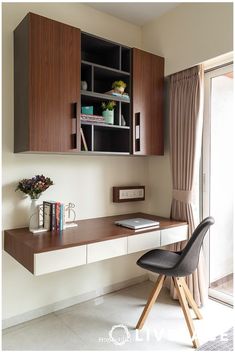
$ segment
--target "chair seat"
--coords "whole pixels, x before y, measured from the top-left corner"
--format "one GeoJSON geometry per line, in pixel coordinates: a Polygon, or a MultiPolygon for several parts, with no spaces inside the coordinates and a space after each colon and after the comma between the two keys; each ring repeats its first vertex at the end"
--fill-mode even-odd
{"type": "Polygon", "coordinates": [[[178,275],[175,267],[180,259],[181,258],[180,254],[170,251],[159,249],[155,249],[148,252],[138,259],[137,264],[138,265],[143,268],[159,274],[163,274],[169,276],[173,276],[178,275]]]}

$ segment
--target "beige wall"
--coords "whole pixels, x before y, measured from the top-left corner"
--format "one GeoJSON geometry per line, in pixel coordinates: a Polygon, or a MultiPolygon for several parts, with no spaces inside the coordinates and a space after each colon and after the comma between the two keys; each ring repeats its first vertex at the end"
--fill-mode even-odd
{"type": "MultiPolygon", "coordinates": [[[[142,47],[146,50],[165,57],[165,76],[206,61],[232,51],[233,49],[233,7],[232,3],[184,3],[152,22],[142,27],[142,47]]],[[[169,134],[167,112],[168,105],[166,92],[165,112],[166,116],[165,123],[166,127],[165,136],[165,157],[151,157],[149,160],[149,184],[153,191],[151,199],[150,211],[165,215],[169,215],[170,211],[172,185],[169,154],[169,145],[168,138],[169,134]]],[[[215,63],[219,64],[220,59],[215,63]]]]}
{"type": "MultiPolygon", "coordinates": [[[[143,47],[147,50],[166,57],[166,74],[170,73],[232,50],[231,37],[231,5],[211,4],[183,4],[151,24],[142,28],[124,22],[80,4],[48,3],[3,3],[3,203],[3,229],[26,226],[29,202],[14,191],[17,181],[24,177],[29,177],[37,173],[43,173],[54,180],[55,185],[49,189],[41,199],[56,199],[74,202],[77,206],[78,219],[142,210],[165,216],[169,216],[171,196],[171,182],[168,147],[166,141],[166,154],[162,157],[95,157],[52,155],[33,155],[13,154],[13,30],[24,16],[30,11],[79,27],[84,30],[130,46],[143,47]],[[133,184],[136,183],[147,185],[147,202],[116,205],[111,202],[111,186],[118,184],[133,184]],[[143,33],[143,41],[140,40],[143,33]]],[[[12,258],[4,252],[3,257],[3,317],[7,318],[85,293],[101,287],[129,279],[143,273],[134,263],[139,254],[123,257],[35,278],[12,258]]],[[[165,132],[167,142],[168,137],[168,127],[166,126],[165,132]]]]}
{"type": "Polygon", "coordinates": [[[165,74],[168,75],[192,66],[233,50],[233,3],[198,3],[185,3],[176,7],[171,11],[152,22],[146,25],[142,29],[142,41],[144,49],[157,54],[164,56],[166,60],[166,67],[165,74]]]}
{"type": "MultiPolygon", "coordinates": [[[[51,177],[56,184],[43,194],[42,199],[55,199],[74,202],[77,207],[78,219],[89,218],[129,212],[147,208],[147,202],[119,204],[113,204],[111,200],[111,189],[112,185],[148,184],[148,168],[147,159],[135,157],[94,157],[59,155],[13,154],[13,30],[25,15],[30,11],[76,26],[86,31],[132,46],[140,46],[141,38],[140,28],[114,18],[82,5],[74,4],[19,3],[11,4],[3,4],[3,228],[7,229],[17,227],[26,226],[28,222],[28,209],[30,202],[19,193],[14,191],[16,184],[19,179],[41,173],[51,177]]],[[[136,255],[119,258],[35,278],[12,258],[4,252],[3,261],[3,317],[8,318],[34,309],[109,285],[132,278],[143,273],[135,264],[136,255]]]]}

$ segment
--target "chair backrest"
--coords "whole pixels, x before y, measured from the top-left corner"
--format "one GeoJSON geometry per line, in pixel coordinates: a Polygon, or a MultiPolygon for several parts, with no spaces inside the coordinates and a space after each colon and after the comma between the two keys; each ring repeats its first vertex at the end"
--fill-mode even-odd
{"type": "Polygon", "coordinates": [[[213,225],[215,221],[214,221],[213,217],[207,217],[199,224],[193,233],[186,246],[185,247],[181,252],[180,260],[177,264],[177,268],[186,271],[188,275],[192,273],[196,270],[198,264],[200,251],[202,244],[202,243],[207,232],[211,225],[213,225]]]}

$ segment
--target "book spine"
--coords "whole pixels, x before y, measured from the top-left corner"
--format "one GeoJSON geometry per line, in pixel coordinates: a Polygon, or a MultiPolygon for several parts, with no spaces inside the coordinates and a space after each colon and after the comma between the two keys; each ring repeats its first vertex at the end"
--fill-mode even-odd
{"type": "Polygon", "coordinates": [[[56,202],[56,230],[59,230],[60,228],[60,202],[56,202]]]}
{"type": "Polygon", "coordinates": [[[56,229],[56,203],[51,203],[51,219],[50,226],[51,224],[50,229],[51,231],[55,231],[56,229]]]}
{"type": "Polygon", "coordinates": [[[81,136],[85,151],[88,151],[88,149],[86,141],[83,130],[81,127],[80,130],[81,136]]]}
{"type": "Polygon", "coordinates": [[[59,229],[61,232],[64,228],[64,206],[62,203],[60,206],[60,220],[59,229]]]}
{"type": "Polygon", "coordinates": [[[51,226],[50,227],[51,211],[51,204],[48,202],[44,201],[43,204],[43,227],[48,230],[50,230],[51,226]]]}

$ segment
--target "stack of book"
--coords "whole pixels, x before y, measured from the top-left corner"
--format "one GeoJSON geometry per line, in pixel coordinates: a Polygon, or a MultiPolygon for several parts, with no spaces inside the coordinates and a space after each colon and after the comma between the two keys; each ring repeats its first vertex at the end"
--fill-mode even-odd
{"type": "Polygon", "coordinates": [[[64,216],[64,204],[54,201],[44,201],[43,204],[43,228],[44,228],[51,231],[62,231],[64,228],[65,223],[64,216]]]}
{"type": "Polygon", "coordinates": [[[94,115],[88,114],[81,114],[81,121],[86,122],[102,123],[106,122],[105,121],[103,116],[94,115]]]}
{"type": "Polygon", "coordinates": [[[128,94],[127,93],[123,93],[123,94],[115,92],[114,90],[109,90],[111,91],[105,92],[105,94],[109,94],[110,95],[119,97],[124,98],[129,100],[130,98],[128,94]]]}

